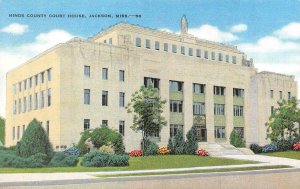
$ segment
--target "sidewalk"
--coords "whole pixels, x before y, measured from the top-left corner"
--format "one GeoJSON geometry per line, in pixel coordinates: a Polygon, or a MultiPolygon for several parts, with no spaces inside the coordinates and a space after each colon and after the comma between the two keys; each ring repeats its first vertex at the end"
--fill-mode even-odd
{"type": "Polygon", "coordinates": [[[3,183],[28,182],[54,181],[69,180],[92,179],[96,179],[98,175],[108,175],[123,174],[144,173],[148,173],[171,172],[181,171],[204,170],[210,169],[231,168],[254,167],[267,166],[282,165],[286,165],[291,166],[295,168],[300,168],[300,160],[287,159],[287,158],[274,157],[259,155],[227,155],[221,157],[227,158],[257,161],[262,163],[254,164],[231,165],[221,166],[217,166],[197,167],[187,168],[165,169],[146,170],[128,171],[116,171],[94,172],[87,172],[65,173],[28,173],[6,174],[0,174],[0,186],[2,182],[3,183]]]}

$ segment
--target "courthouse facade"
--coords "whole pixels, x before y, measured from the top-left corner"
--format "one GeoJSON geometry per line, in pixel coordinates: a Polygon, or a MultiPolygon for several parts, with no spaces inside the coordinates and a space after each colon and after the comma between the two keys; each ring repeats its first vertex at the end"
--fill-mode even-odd
{"type": "Polygon", "coordinates": [[[161,97],[167,101],[163,114],[168,123],[159,133],[155,133],[151,138],[161,146],[166,146],[169,138],[175,135],[179,128],[185,133],[194,125],[196,127],[199,144],[221,144],[228,143],[230,134],[234,129],[240,132],[248,145],[252,143],[266,144],[266,129],[265,125],[273,109],[277,107],[277,101],[297,96],[297,84],[293,76],[268,72],[258,72],[249,58],[236,47],[197,38],[189,34],[187,21],[184,16],[181,21],[181,34],[175,34],[125,23],[119,23],[101,32],[86,40],[75,38],[65,43],[56,45],[15,69],[7,73],[7,109],[6,114],[7,120],[5,146],[15,145],[21,138],[29,122],[34,118],[41,121],[50,138],[55,150],[62,150],[78,142],[81,132],[87,129],[92,129],[104,124],[119,131],[124,137],[124,141],[127,151],[140,148],[141,133],[135,133],[131,128],[133,116],[127,113],[125,106],[130,101],[131,95],[143,85],[151,84],[158,89],[161,97]]]}

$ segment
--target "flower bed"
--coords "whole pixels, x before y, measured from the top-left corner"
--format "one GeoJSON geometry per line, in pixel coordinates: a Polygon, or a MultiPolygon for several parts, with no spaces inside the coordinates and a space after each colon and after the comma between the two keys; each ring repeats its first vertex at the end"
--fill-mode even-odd
{"type": "Polygon", "coordinates": [[[139,157],[143,155],[142,151],[140,150],[134,150],[130,152],[129,156],[134,157],[139,157]]]}
{"type": "Polygon", "coordinates": [[[157,151],[158,154],[161,155],[165,155],[170,153],[170,150],[166,147],[160,147],[157,151]]]}
{"type": "Polygon", "coordinates": [[[208,156],[209,155],[207,151],[203,149],[198,150],[196,151],[196,155],[201,156],[208,156]]]}
{"type": "Polygon", "coordinates": [[[295,151],[299,151],[300,149],[300,142],[296,142],[298,143],[294,143],[292,149],[295,151]]]}

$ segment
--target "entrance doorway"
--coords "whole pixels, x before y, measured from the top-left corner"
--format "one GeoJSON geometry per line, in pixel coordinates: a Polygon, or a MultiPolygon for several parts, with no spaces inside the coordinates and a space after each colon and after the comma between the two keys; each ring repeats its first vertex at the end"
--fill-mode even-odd
{"type": "Polygon", "coordinates": [[[196,137],[198,142],[206,142],[207,140],[207,130],[205,125],[194,125],[196,130],[196,137]]]}

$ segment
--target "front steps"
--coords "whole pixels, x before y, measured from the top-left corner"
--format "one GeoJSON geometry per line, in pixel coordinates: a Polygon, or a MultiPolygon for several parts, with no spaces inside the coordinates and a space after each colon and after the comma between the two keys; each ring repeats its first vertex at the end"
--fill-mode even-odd
{"type": "Polygon", "coordinates": [[[249,155],[254,153],[249,149],[245,148],[237,148],[229,144],[225,143],[199,143],[199,149],[204,149],[208,152],[210,156],[215,156],[232,155],[249,155]]]}

